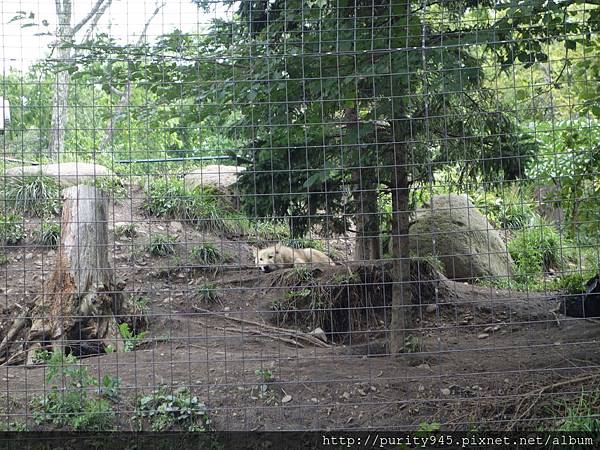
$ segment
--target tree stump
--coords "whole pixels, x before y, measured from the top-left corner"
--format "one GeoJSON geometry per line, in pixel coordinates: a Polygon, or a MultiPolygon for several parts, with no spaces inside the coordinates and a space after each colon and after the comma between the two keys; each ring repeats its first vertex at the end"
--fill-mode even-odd
{"type": "Polygon", "coordinates": [[[41,294],[34,301],[25,317],[15,320],[0,345],[0,356],[7,358],[18,335],[25,335],[20,353],[28,353],[28,361],[32,361],[34,349],[60,347],[76,355],[101,353],[107,345],[120,347],[121,339],[116,318],[124,313],[123,306],[122,284],[117,282],[108,257],[108,224],[107,219],[108,201],[101,191],[91,186],[80,185],[67,188],[63,192],[64,203],[61,222],[62,228],[60,245],[54,271],[45,284],[41,294]],[[21,332],[29,327],[26,334],[21,332]]]}

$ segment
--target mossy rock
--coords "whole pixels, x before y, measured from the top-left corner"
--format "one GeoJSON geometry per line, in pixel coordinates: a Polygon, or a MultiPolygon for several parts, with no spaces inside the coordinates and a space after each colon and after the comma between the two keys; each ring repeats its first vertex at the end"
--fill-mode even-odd
{"type": "Polygon", "coordinates": [[[415,221],[410,229],[411,252],[420,257],[436,256],[441,262],[446,276],[452,279],[471,280],[475,278],[508,277],[514,275],[514,264],[505,244],[500,235],[466,195],[445,194],[433,196],[428,207],[418,211],[415,221]]]}

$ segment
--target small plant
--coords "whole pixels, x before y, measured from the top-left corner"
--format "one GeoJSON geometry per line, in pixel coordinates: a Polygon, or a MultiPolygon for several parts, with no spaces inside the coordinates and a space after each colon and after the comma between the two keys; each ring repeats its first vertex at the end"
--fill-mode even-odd
{"type": "Polygon", "coordinates": [[[0,432],[24,432],[29,430],[27,430],[27,426],[25,423],[21,422],[0,422],[0,432]]]}
{"type": "Polygon", "coordinates": [[[210,187],[197,187],[191,190],[186,188],[183,180],[175,178],[161,178],[152,182],[146,189],[146,198],[142,207],[147,212],[158,217],[172,218],[192,223],[200,230],[217,233],[241,233],[249,228],[248,219],[244,216],[231,210],[231,207],[220,201],[218,192],[210,187]]]}
{"type": "Polygon", "coordinates": [[[230,260],[229,256],[222,253],[221,250],[214,245],[210,243],[205,243],[193,247],[190,252],[191,258],[194,262],[203,265],[213,265],[222,263],[230,260]]]}
{"type": "Polygon", "coordinates": [[[131,295],[130,299],[134,310],[136,314],[147,315],[150,310],[150,299],[147,297],[139,295],[131,295]]]}
{"type": "Polygon", "coordinates": [[[41,223],[40,228],[34,231],[34,239],[37,244],[46,247],[50,248],[54,248],[58,246],[60,240],[61,228],[60,224],[54,223],[41,223]]]}
{"type": "Polygon", "coordinates": [[[563,260],[562,255],[561,238],[557,231],[551,226],[545,223],[540,219],[531,226],[522,230],[518,231],[514,239],[508,243],[508,249],[515,263],[518,271],[521,276],[539,275],[543,272],[547,272],[552,268],[561,268],[563,260]]]}
{"type": "Polygon", "coordinates": [[[295,266],[292,271],[294,277],[300,282],[307,282],[312,280],[313,278],[313,272],[309,267],[303,266],[295,266]]]}
{"type": "Polygon", "coordinates": [[[136,334],[130,327],[129,324],[124,322],[124,323],[119,324],[119,331],[125,343],[124,347],[124,351],[127,352],[134,351],[148,335],[148,331],[143,331],[136,334]]]}
{"type": "Polygon", "coordinates": [[[164,256],[171,255],[175,253],[175,246],[176,242],[175,238],[167,235],[161,234],[157,234],[152,237],[150,242],[147,247],[148,252],[155,256],[164,256]]]}
{"type": "Polygon", "coordinates": [[[258,386],[258,398],[265,399],[270,403],[274,401],[275,398],[272,392],[269,392],[269,383],[272,383],[274,380],[274,375],[270,369],[264,369],[260,368],[255,370],[255,374],[260,378],[260,383],[258,386]]]}
{"type": "MultiPolygon", "coordinates": [[[[59,426],[63,426],[77,430],[96,431],[111,429],[114,425],[115,415],[107,400],[96,395],[100,386],[95,377],[91,375],[88,368],[79,364],[76,358],[71,355],[65,356],[62,351],[57,349],[52,353],[42,351],[36,354],[37,361],[47,363],[46,376],[46,383],[51,385],[50,390],[43,395],[34,397],[31,405],[34,412],[34,418],[38,424],[49,422],[59,426]]],[[[111,386],[114,394],[118,388],[118,382],[105,377],[103,383],[111,386]]]]}
{"type": "Polygon", "coordinates": [[[199,286],[198,291],[198,300],[203,303],[209,304],[210,303],[221,303],[221,298],[218,292],[216,283],[210,282],[204,282],[199,286]]]}
{"type": "Polygon", "coordinates": [[[123,224],[115,226],[114,233],[117,238],[133,238],[137,236],[137,228],[135,224],[131,223],[129,224],[123,224]]]}
{"type": "Polygon", "coordinates": [[[282,240],[282,244],[292,248],[298,249],[305,248],[310,248],[325,252],[325,248],[322,242],[318,240],[306,238],[290,238],[282,240]]]}
{"type": "Polygon", "coordinates": [[[564,413],[556,414],[552,414],[555,416],[563,416],[564,418],[558,425],[555,431],[564,432],[584,432],[600,434],[600,400],[600,394],[596,392],[589,394],[582,393],[576,405],[564,404],[564,413]]]}
{"type": "Polygon", "coordinates": [[[561,291],[568,295],[575,295],[584,293],[586,291],[587,283],[595,274],[591,271],[586,271],[582,272],[577,272],[565,274],[552,280],[550,287],[551,290],[561,291]]]}
{"type": "Polygon", "coordinates": [[[61,208],[61,201],[60,186],[54,178],[39,176],[25,176],[23,177],[16,177],[8,181],[4,189],[4,197],[7,207],[14,211],[25,214],[25,213],[40,217],[53,216],[59,213],[61,208]]]}
{"type": "Polygon", "coordinates": [[[23,218],[18,216],[14,214],[8,214],[10,215],[0,218],[0,240],[6,244],[4,245],[13,245],[17,244],[25,238],[25,233],[23,225],[23,218]]]}
{"type": "Polygon", "coordinates": [[[152,394],[141,397],[137,403],[134,418],[137,421],[140,431],[143,427],[143,421],[147,420],[150,424],[152,431],[159,432],[165,431],[176,428],[182,430],[193,432],[194,431],[204,431],[209,429],[210,421],[207,408],[204,403],[200,402],[198,397],[192,395],[188,388],[180,388],[172,392],[165,386],[160,386],[158,389],[154,390],[152,394]]]}
{"type": "Polygon", "coordinates": [[[126,190],[122,182],[118,177],[112,176],[100,176],[94,179],[94,185],[95,187],[111,197],[117,202],[118,202],[126,197],[126,190]]]}
{"type": "Polygon", "coordinates": [[[274,376],[271,370],[269,369],[264,369],[260,368],[255,370],[255,374],[260,377],[261,381],[264,383],[269,383],[273,381],[274,381],[274,376]]]}
{"type": "Polygon", "coordinates": [[[4,253],[0,251],[0,266],[5,265],[9,262],[8,258],[4,253]]]}
{"type": "Polygon", "coordinates": [[[421,344],[420,339],[416,336],[410,335],[405,338],[404,347],[404,349],[406,353],[417,353],[421,351],[421,344]]]}

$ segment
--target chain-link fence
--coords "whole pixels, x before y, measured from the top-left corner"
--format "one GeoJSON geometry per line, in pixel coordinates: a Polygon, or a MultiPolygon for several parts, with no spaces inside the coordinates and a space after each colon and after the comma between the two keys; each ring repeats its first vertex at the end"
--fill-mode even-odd
{"type": "Polygon", "coordinates": [[[3,430],[320,430],[324,429],[489,430],[532,429],[578,431],[599,430],[600,292],[599,277],[600,171],[599,9],[597,1],[300,1],[212,1],[10,0],[0,3],[2,136],[0,325],[1,421],[3,430]]]}

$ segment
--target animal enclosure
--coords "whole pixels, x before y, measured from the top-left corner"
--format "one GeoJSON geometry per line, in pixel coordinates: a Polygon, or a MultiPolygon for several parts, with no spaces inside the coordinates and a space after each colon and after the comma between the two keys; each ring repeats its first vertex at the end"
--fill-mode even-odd
{"type": "Polygon", "coordinates": [[[7,0],[1,5],[0,143],[2,150],[0,189],[0,373],[0,431],[42,430],[261,431],[292,430],[536,430],[595,431],[600,430],[600,82],[598,1],[328,1],[99,0],[7,0]]]}

